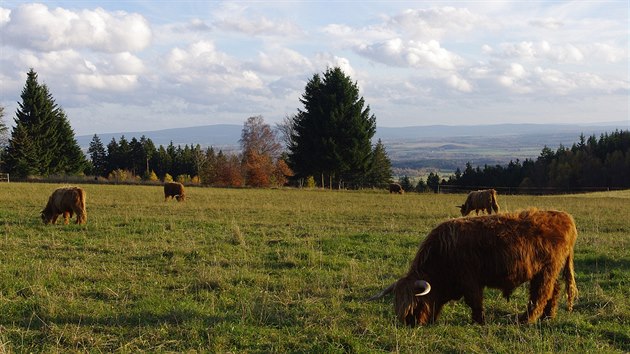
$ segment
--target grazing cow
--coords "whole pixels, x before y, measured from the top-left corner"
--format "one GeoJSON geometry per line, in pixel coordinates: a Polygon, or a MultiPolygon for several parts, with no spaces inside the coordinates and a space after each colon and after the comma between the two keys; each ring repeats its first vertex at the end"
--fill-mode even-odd
{"type": "Polygon", "coordinates": [[[49,198],[45,207],[41,212],[41,218],[45,224],[55,224],[59,215],[63,214],[64,224],[69,224],[69,219],[73,217],[73,213],[77,214],[76,221],[77,224],[84,224],[87,220],[87,215],[85,206],[86,198],[85,191],[79,187],[62,187],[55,190],[49,198]]]}
{"type": "Polygon", "coordinates": [[[389,191],[390,195],[392,193],[404,194],[404,190],[400,184],[396,183],[390,183],[389,186],[389,191]]]}
{"type": "Polygon", "coordinates": [[[497,192],[493,189],[483,190],[473,191],[469,193],[465,202],[465,203],[459,206],[462,217],[467,215],[474,210],[478,216],[480,209],[483,213],[484,209],[488,214],[492,214],[492,210],[497,214],[499,210],[499,206],[497,202],[497,192]]]}
{"type": "Polygon", "coordinates": [[[485,287],[500,289],[507,300],[518,285],[529,281],[529,301],[526,311],[519,316],[519,322],[532,323],[542,316],[549,318],[555,317],[561,284],[558,274],[562,271],[567,297],[568,310],[571,311],[577,292],[574,276],[573,259],[573,249],[578,234],[572,216],[562,211],[544,211],[530,209],[521,212],[452,219],[441,224],[431,231],[421,245],[406,275],[368,300],[374,300],[394,292],[394,309],[399,320],[409,325],[432,323],[437,319],[443,306],[449,301],[463,298],[472,311],[472,319],[482,325],[485,321],[483,306],[483,291],[485,287]]]}
{"type": "Polygon", "coordinates": [[[181,183],[175,182],[166,182],[164,185],[164,193],[165,201],[167,201],[169,197],[173,198],[174,197],[179,203],[179,201],[183,201],[185,200],[185,196],[184,187],[181,183]]]}

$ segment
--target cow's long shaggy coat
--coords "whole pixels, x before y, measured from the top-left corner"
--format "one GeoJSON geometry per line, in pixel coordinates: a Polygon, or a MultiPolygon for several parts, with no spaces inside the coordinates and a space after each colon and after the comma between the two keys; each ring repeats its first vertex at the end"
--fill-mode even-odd
{"type": "Polygon", "coordinates": [[[184,187],[181,183],[175,182],[166,182],[164,185],[164,193],[165,201],[167,201],[169,197],[170,198],[174,198],[178,201],[184,201],[185,199],[185,194],[184,187]]]}
{"type": "Polygon", "coordinates": [[[529,301],[526,311],[518,317],[520,322],[531,323],[543,316],[553,318],[556,313],[561,284],[558,276],[562,270],[566,289],[568,310],[571,311],[577,292],[574,276],[573,249],[578,234],[572,215],[559,211],[540,211],[536,209],[530,209],[523,212],[454,219],[444,222],[432,230],[421,245],[406,276],[370,299],[378,299],[389,293],[394,292],[394,306],[397,317],[404,323],[411,325],[431,323],[437,319],[443,306],[450,301],[463,298],[472,311],[472,320],[483,325],[485,321],[483,306],[483,291],[485,287],[501,289],[507,299],[517,286],[529,281],[529,301]]]}
{"type": "Polygon", "coordinates": [[[497,200],[497,194],[496,190],[492,189],[473,191],[469,193],[465,202],[465,203],[459,206],[462,217],[467,215],[474,210],[477,216],[480,210],[485,211],[491,215],[493,210],[497,214],[499,211],[499,206],[497,200]]]}
{"type": "Polygon", "coordinates": [[[86,201],[86,195],[84,190],[79,187],[62,187],[57,189],[51,194],[45,207],[41,212],[42,221],[46,224],[50,223],[55,224],[58,216],[63,214],[64,224],[68,224],[74,213],[77,215],[76,220],[76,224],[85,224],[87,221],[87,214],[85,205],[86,201]]]}

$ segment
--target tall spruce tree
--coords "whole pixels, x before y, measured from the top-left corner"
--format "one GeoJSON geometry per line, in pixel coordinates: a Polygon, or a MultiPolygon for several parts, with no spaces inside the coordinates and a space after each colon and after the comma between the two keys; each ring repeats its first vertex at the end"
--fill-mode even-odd
{"type": "Polygon", "coordinates": [[[391,161],[388,156],[384,145],[379,138],[377,143],[374,147],[369,171],[366,175],[365,184],[374,187],[384,186],[391,181],[393,175],[392,170],[391,161]]]}
{"type": "Polygon", "coordinates": [[[363,176],[369,172],[372,159],[372,150],[371,139],[375,133],[376,119],[370,112],[369,106],[365,107],[364,99],[359,96],[359,88],[339,67],[328,69],[321,75],[315,74],[305,87],[305,92],[300,100],[304,106],[292,119],[291,137],[289,141],[289,161],[298,178],[312,176],[323,186],[331,187],[342,183],[352,187],[358,187],[364,180],[363,176]]]}
{"type": "Polygon", "coordinates": [[[76,174],[82,172],[86,166],[86,159],[76,141],[74,134],[64,111],[55,102],[46,85],[39,84],[37,74],[32,68],[27,74],[26,83],[21,95],[22,102],[18,104],[15,120],[16,125],[11,135],[6,150],[6,169],[11,172],[23,177],[30,175],[76,174]]]}
{"type": "Polygon", "coordinates": [[[94,175],[103,177],[107,176],[107,163],[108,165],[107,157],[108,159],[107,153],[103,144],[99,137],[95,134],[89,146],[88,151],[91,160],[93,172],[94,175]]]}

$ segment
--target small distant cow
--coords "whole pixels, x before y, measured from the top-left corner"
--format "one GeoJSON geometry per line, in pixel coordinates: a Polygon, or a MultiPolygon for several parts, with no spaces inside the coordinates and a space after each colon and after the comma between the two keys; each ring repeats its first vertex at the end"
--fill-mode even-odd
{"type": "Polygon", "coordinates": [[[400,184],[396,183],[390,183],[389,186],[389,191],[390,195],[392,193],[404,194],[404,190],[400,184]]]}
{"type": "Polygon", "coordinates": [[[164,197],[166,202],[170,196],[170,198],[174,198],[173,197],[179,202],[180,201],[184,201],[185,199],[185,194],[184,187],[181,183],[175,182],[166,182],[164,185],[164,197]]]}
{"type": "Polygon", "coordinates": [[[87,215],[85,206],[86,198],[86,193],[81,187],[62,187],[55,190],[49,198],[45,207],[41,212],[42,221],[46,224],[55,224],[59,215],[63,214],[64,224],[68,224],[74,213],[77,215],[76,220],[76,224],[85,224],[87,221],[87,215]]]}
{"type": "Polygon", "coordinates": [[[485,287],[500,289],[507,300],[516,287],[529,281],[529,299],[526,311],[519,316],[519,323],[533,323],[541,317],[552,318],[556,315],[561,283],[558,277],[561,272],[565,283],[568,310],[571,311],[577,292],[574,276],[573,251],[577,236],[577,230],[572,216],[562,211],[544,211],[530,209],[521,212],[452,219],[441,224],[431,231],[420,246],[406,276],[395,282],[368,300],[375,300],[394,292],[394,309],[399,320],[408,325],[423,325],[434,322],[447,302],[464,298],[465,302],[472,310],[472,319],[479,324],[486,322],[483,307],[483,291],[485,287]]]}
{"type": "Polygon", "coordinates": [[[459,206],[462,217],[467,215],[474,210],[477,216],[480,209],[483,213],[484,209],[488,214],[492,214],[493,209],[498,214],[499,208],[497,200],[497,192],[493,189],[483,190],[473,191],[469,193],[465,202],[465,203],[459,206]]]}

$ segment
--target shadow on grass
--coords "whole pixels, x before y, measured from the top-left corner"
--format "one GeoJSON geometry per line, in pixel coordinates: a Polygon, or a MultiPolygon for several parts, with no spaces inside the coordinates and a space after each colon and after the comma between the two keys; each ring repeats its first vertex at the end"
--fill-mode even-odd
{"type": "Polygon", "coordinates": [[[576,272],[580,272],[582,273],[591,271],[592,272],[605,272],[609,270],[625,271],[630,271],[630,260],[626,259],[613,259],[607,256],[601,255],[587,255],[587,256],[576,258],[574,261],[574,265],[576,272]]]}

